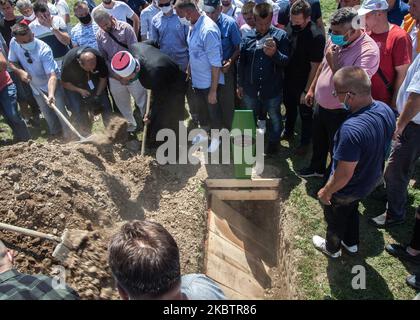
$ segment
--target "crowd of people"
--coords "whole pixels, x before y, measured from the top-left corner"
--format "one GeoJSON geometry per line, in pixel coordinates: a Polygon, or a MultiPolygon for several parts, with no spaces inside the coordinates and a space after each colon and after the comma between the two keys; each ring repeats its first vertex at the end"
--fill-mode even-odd
{"type": "MultiPolygon", "coordinates": [[[[115,112],[125,117],[132,140],[144,122],[150,123],[152,142],[161,128],[177,130],[179,122],[189,118],[192,124],[208,132],[212,129],[231,129],[234,111],[238,108],[253,110],[257,129],[267,135],[266,156],[277,154],[280,140],[294,140],[297,115],[301,118],[300,143],[295,152],[298,157],[311,153],[310,163],[297,174],[303,178],[320,177],[326,182],[318,193],[327,225],[327,237],[313,236],[313,245],[332,259],[339,258],[343,251],[356,255],[359,250],[359,202],[367,197],[384,179],[387,197],[386,212],[369,220],[375,228],[389,228],[406,222],[407,188],[420,153],[420,0],[410,0],[408,4],[400,0],[340,0],[337,8],[325,26],[319,0],[248,0],[181,0],[125,1],[103,0],[97,7],[93,1],[76,1],[72,12],[79,21],[74,27],[70,22],[70,9],[64,0],[49,3],[45,0],[32,3],[28,0],[0,0],[2,46],[0,50],[0,109],[17,142],[31,139],[28,126],[39,127],[41,116],[47,123],[49,136],[73,140],[72,132],[51,108],[52,103],[83,132],[90,132],[95,116],[101,114],[105,126],[115,112]],[[148,95],[151,101],[151,111],[146,114],[148,95]],[[281,112],[282,103],[285,107],[285,116],[281,112]]],[[[109,245],[109,262],[122,298],[224,298],[223,294],[214,282],[202,275],[180,277],[178,249],[172,237],[159,225],[145,221],[126,224],[109,245]],[[159,252],[160,257],[149,258],[149,247],[159,252]]],[[[409,245],[391,244],[385,248],[389,253],[403,260],[420,264],[420,206],[416,212],[413,239],[409,245]]],[[[8,249],[0,245],[0,290],[10,280],[18,287],[9,294],[18,294],[21,275],[12,269],[12,257],[8,249]]],[[[420,275],[406,278],[410,286],[420,290],[420,275]]],[[[220,139],[210,136],[208,152],[218,150],[220,139]]],[[[199,134],[193,142],[207,139],[199,134]]]]}

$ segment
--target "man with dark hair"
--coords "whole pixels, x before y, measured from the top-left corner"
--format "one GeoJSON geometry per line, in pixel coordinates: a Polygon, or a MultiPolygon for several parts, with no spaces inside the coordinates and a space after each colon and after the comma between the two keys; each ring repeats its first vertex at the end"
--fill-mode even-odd
{"type": "MultiPolygon", "coordinates": [[[[309,0],[307,1],[310,6],[311,10],[310,17],[311,21],[314,22],[325,36],[325,30],[324,23],[322,17],[321,6],[319,0],[309,0]]],[[[289,24],[290,20],[290,10],[292,6],[297,0],[288,0],[287,6],[282,3],[278,5],[280,5],[280,10],[278,16],[278,22],[279,26],[285,27],[289,24]]]]}
{"type": "Polygon", "coordinates": [[[192,274],[181,276],[180,268],[179,249],[174,239],[163,226],[155,222],[134,220],[123,225],[119,232],[112,237],[108,250],[108,260],[112,273],[115,278],[120,296],[125,300],[152,300],[156,299],[165,300],[220,300],[225,299],[224,294],[215,282],[202,274],[192,274]]]}
{"type": "Polygon", "coordinates": [[[75,17],[80,21],[71,29],[71,39],[73,47],[82,46],[87,46],[96,49],[98,49],[96,38],[96,34],[99,30],[99,26],[94,22],[91,15],[87,3],[84,1],[80,0],[75,3],[73,8],[75,17]]]}
{"type": "Polygon", "coordinates": [[[22,21],[24,17],[20,16],[16,16],[14,12],[15,10],[15,5],[14,1],[10,0],[0,0],[0,10],[4,16],[3,19],[0,19],[0,32],[8,45],[8,47],[12,38],[11,29],[13,25],[22,21]]]}
{"type": "Polygon", "coordinates": [[[328,178],[330,169],[326,170],[326,164],[328,152],[333,156],[333,141],[335,133],[347,117],[348,111],[343,106],[337,98],[330,94],[334,89],[332,79],[337,70],[345,66],[357,66],[363,68],[367,73],[370,78],[377,72],[379,64],[379,49],[375,41],[362,30],[355,25],[357,17],[357,11],[348,7],[337,10],[331,17],[331,26],[329,34],[330,38],[327,42],[324,59],[320,65],[305,98],[305,103],[309,106],[313,106],[315,100],[316,102],[313,119],[313,151],[310,166],[298,172],[301,177],[323,177],[328,178]]]}
{"type": "Polygon", "coordinates": [[[305,96],[309,89],[318,68],[323,58],[325,43],[325,38],[323,34],[311,20],[311,8],[308,2],[304,0],[298,0],[292,5],[290,16],[291,22],[287,25],[286,30],[291,43],[290,61],[285,71],[285,79],[287,79],[284,90],[284,104],[286,108],[286,122],[283,137],[291,139],[294,135],[294,130],[298,107],[301,119],[301,140],[300,145],[296,152],[299,155],[305,155],[308,150],[312,134],[312,109],[305,104],[305,96]]]}
{"type": "Polygon", "coordinates": [[[76,114],[76,122],[82,132],[90,133],[92,124],[90,114],[96,115],[101,113],[103,122],[105,127],[108,125],[112,111],[107,89],[108,73],[108,69],[105,61],[98,51],[92,48],[84,47],[78,47],[70,50],[64,58],[61,73],[61,78],[63,87],[68,90],[68,97],[69,103],[76,114]]]}
{"type": "Polygon", "coordinates": [[[333,95],[348,108],[350,114],[338,130],[334,139],[334,148],[331,174],[325,186],[319,190],[318,197],[324,209],[324,214],[327,225],[326,240],[318,236],[313,236],[313,243],[316,248],[331,258],[340,258],[342,246],[350,254],[358,254],[359,234],[359,219],[358,206],[359,202],[375,189],[382,178],[384,161],[388,152],[395,126],[396,117],[394,113],[386,104],[372,99],[371,92],[371,82],[365,70],[360,67],[349,66],[338,69],[332,79],[334,87],[333,95]]]}
{"type": "Polygon", "coordinates": [[[282,130],[282,119],[280,111],[280,107],[282,100],[282,93],[284,85],[283,79],[284,69],[288,62],[289,56],[289,48],[290,44],[285,31],[276,28],[271,25],[271,21],[273,13],[273,9],[271,5],[267,3],[256,4],[254,10],[254,14],[256,25],[256,30],[241,41],[241,50],[238,67],[238,95],[242,100],[246,108],[254,111],[254,115],[257,120],[258,128],[264,132],[267,112],[270,118],[269,138],[266,154],[273,154],[277,152],[278,147],[282,130]]]}
{"type": "Polygon", "coordinates": [[[42,275],[32,275],[20,273],[13,267],[15,255],[15,252],[7,248],[0,239],[0,300],[78,300],[79,298],[78,294],[71,288],[64,284],[55,284],[54,278],[42,275]]]}
{"type": "Polygon", "coordinates": [[[387,0],[389,6],[388,13],[388,20],[389,22],[398,26],[401,26],[405,16],[409,13],[409,10],[410,6],[406,3],[401,0],[387,0]]]}

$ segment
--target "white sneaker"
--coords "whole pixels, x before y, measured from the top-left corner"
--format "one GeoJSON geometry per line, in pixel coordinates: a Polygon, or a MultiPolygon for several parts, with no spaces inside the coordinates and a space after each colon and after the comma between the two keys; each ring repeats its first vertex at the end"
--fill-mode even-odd
{"type": "Polygon", "coordinates": [[[313,240],[313,243],[316,249],[320,251],[326,255],[332,258],[339,258],[341,255],[341,249],[334,253],[329,252],[326,248],[326,240],[323,238],[319,236],[315,235],[312,240],[313,240]]]}
{"type": "Polygon", "coordinates": [[[375,223],[380,226],[384,226],[386,222],[386,213],[384,213],[382,214],[377,216],[373,218],[370,219],[375,223]]]}
{"type": "Polygon", "coordinates": [[[266,131],[266,121],[264,120],[257,120],[257,128],[258,126],[257,131],[258,133],[264,135],[266,131]]]}
{"type": "Polygon", "coordinates": [[[341,244],[344,249],[350,254],[353,255],[353,254],[357,254],[358,252],[358,245],[348,246],[342,241],[341,240],[341,244]]]}
{"type": "Polygon", "coordinates": [[[203,134],[198,134],[192,139],[192,143],[193,145],[203,142],[207,140],[207,137],[202,135],[203,134]]]}
{"type": "Polygon", "coordinates": [[[212,138],[211,141],[210,145],[208,149],[208,152],[212,153],[216,151],[218,148],[220,144],[220,142],[219,138],[212,138]]]}

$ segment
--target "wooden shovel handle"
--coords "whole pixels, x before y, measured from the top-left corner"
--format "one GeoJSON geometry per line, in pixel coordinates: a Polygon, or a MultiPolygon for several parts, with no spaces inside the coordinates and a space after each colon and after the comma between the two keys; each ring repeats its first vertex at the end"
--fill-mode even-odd
{"type": "Polygon", "coordinates": [[[3,223],[0,223],[0,229],[6,230],[19,233],[30,236],[42,238],[58,242],[61,242],[61,238],[58,237],[53,235],[40,232],[24,228],[11,225],[3,223]]]}
{"type": "MultiPolygon", "coordinates": [[[[146,139],[148,128],[148,123],[145,123],[143,131],[143,135],[141,149],[141,156],[144,156],[145,150],[146,139]]],[[[151,90],[147,90],[147,102],[145,114],[147,116],[149,116],[150,108],[151,90]]]]}

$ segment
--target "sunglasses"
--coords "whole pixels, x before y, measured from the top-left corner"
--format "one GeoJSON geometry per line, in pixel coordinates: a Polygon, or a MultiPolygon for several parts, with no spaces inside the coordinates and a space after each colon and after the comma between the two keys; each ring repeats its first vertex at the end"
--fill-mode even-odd
{"type": "Polygon", "coordinates": [[[168,3],[162,4],[158,4],[159,7],[167,7],[171,5],[171,4],[169,1],[168,3]]]}
{"type": "Polygon", "coordinates": [[[28,63],[32,64],[33,62],[33,61],[28,51],[25,51],[24,55],[26,58],[28,63]]]}

